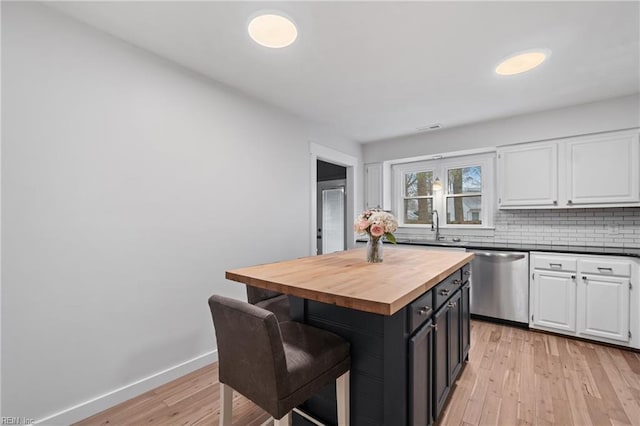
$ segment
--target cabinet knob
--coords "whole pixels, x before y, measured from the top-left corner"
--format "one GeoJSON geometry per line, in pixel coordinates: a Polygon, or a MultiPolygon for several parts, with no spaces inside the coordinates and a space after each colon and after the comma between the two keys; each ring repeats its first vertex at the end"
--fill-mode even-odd
{"type": "Polygon", "coordinates": [[[569,205],[573,204],[572,201],[573,200],[568,200],[567,203],[569,205]]]}
{"type": "Polygon", "coordinates": [[[587,277],[586,276],[582,276],[582,280],[586,281],[587,279],[587,277]]]}
{"type": "Polygon", "coordinates": [[[418,312],[419,315],[424,316],[428,314],[431,310],[432,309],[428,306],[423,306],[425,307],[420,308],[418,312]]]}
{"type": "Polygon", "coordinates": [[[448,307],[452,308],[457,306],[457,302],[449,302],[448,307]]]}
{"type": "Polygon", "coordinates": [[[464,275],[468,276],[472,273],[468,270],[466,270],[465,272],[464,270],[464,275]]]}
{"type": "Polygon", "coordinates": [[[452,282],[456,285],[459,285],[463,282],[459,279],[457,279],[452,282]]]}
{"type": "Polygon", "coordinates": [[[444,289],[440,291],[440,294],[444,296],[445,296],[449,295],[450,291],[449,289],[444,289]]]}
{"type": "Polygon", "coordinates": [[[555,199],[553,202],[553,205],[557,205],[558,203],[557,199],[556,201],[555,199]]]}
{"type": "Polygon", "coordinates": [[[438,327],[437,328],[437,324],[431,324],[430,327],[437,331],[438,327]]]}
{"type": "Polygon", "coordinates": [[[571,279],[575,279],[577,277],[575,275],[571,275],[571,279]]]}

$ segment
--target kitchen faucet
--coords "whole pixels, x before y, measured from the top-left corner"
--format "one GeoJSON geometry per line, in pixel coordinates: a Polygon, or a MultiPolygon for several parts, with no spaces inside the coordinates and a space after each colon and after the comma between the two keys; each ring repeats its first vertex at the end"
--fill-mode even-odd
{"type": "Polygon", "coordinates": [[[432,222],[431,229],[433,232],[434,228],[433,215],[434,213],[436,217],[435,225],[435,229],[436,233],[435,240],[437,241],[441,240],[439,226],[439,216],[437,210],[433,210],[431,214],[432,216],[432,222]]]}

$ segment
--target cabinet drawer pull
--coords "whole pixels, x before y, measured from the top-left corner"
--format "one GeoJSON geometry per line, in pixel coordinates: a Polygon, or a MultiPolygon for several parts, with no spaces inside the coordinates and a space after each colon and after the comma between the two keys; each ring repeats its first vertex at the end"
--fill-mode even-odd
{"type": "Polygon", "coordinates": [[[582,280],[586,281],[587,279],[587,277],[586,276],[582,276],[582,280]]]}
{"type": "Polygon", "coordinates": [[[462,282],[462,280],[457,279],[452,282],[456,285],[460,285],[462,282]]]}
{"type": "Polygon", "coordinates": [[[448,289],[444,289],[440,291],[440,294],[444,296],[448,296],[450,292],[450,290],[448,289]]]}
{"type": "Polygon", "coordinates": [[[549,263],[550,268],[555,269],[561,269],[562,267],[562,263],[549,263]]]}
{"type": "Polygon", "coordinates": [[[430,327],[437,331],[438,328],[436,323],[435,325],[433,324],[431,324],[430,327]]]}
{"type": "Polygon", "coordinates": [[[433,310],[428,306],[424,306],[418,310],[418,314],[422,316],[425,316],[433,310]]]}
{"type": "Polygon", "coordinates": [[[464,270],[464,275],[468,276],[472,273],[468,270],[466,270],[465,272],[464,270]]]}
{"type": "Polygon", "coordinates": [[[613,271],[611,267],[597,267],[598,271],[601,272],[607,272],[612,273],[613,271]]]}
{"type": "Polygon", "coordinates": [[[575,275],[571,275],[571,279],[576,279],[576,276],[575,275]]]}
{"type": "Polygon", "coordinates": [[[457,302],[449,302],[448,307],[452,308],[457,306],[457,302]]]}

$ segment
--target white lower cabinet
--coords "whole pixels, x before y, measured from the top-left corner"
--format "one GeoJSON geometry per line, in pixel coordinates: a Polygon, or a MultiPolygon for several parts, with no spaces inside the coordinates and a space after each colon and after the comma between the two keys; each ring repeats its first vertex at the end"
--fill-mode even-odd
{"type": "Polygon", "coordinates": [[[629,278],[613,277],[593,275],[582,275],[580,284],[578,288],[578,304],[583,308],[578,320],[578,333],[586,337],[591,336],[611,339],[624,342],[629,342],[629,310],[630,282],[629,278]]]}
{"type": "Polygon", "coordinates": [[[562,331],[574,332],[576,329],[576,289],[575,274],[564,272],[541,271],[534,273],[533,278],[532,298],[539,303],[533,303],[532,316],[532,321],[534,325],[562,331]]]}
{"type": "Polygon", "coordinates": [[[531,253],[530,327],[615,344],[640,348],[640,294],[633,284],[638,281],[639,264],[637,259],[631,258],[606,256],[574,255],[547,253],[531,253]]]}

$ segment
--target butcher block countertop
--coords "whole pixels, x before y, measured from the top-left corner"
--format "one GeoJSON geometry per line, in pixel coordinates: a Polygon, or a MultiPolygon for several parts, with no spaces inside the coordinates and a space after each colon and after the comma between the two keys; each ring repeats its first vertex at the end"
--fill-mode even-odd
{"type": "Polygon", "coordinates": [[[392,315],[466,264],[475,256],[471,253],[452,251],[433,251],[384,246],[384,263],[373,264],[366,261],[365,247],[346,251],[230,270],[225,273],[227,279],[258,287],[299,297],[362,311],[386,315],[392,315]]]}

